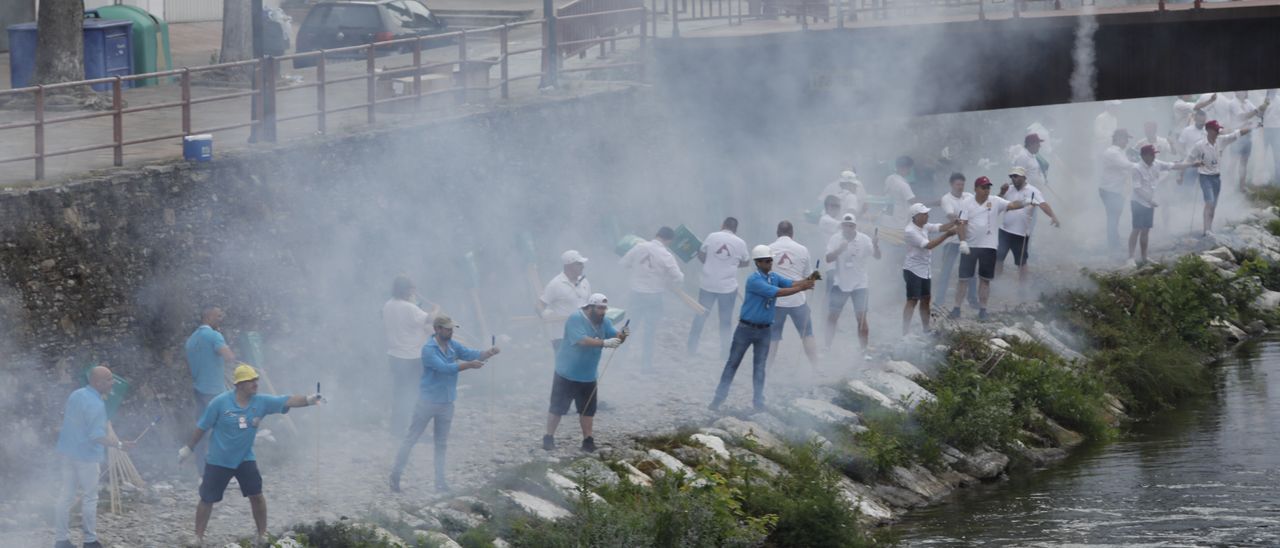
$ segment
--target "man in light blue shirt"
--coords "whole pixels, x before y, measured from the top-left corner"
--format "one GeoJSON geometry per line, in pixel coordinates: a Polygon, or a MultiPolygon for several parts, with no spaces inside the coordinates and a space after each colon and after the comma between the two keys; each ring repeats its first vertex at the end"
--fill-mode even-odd
{"type": "Polygon", "coordinates": [[[604,348],[618,348],[627,337],[627,332],[619,332],[605,316],[608,309],[608,298],[598,292],[589,297],[586,305],[569,317],[565,324],[563,341],[558,349],[547,423],[546,433],[543,438],[543,450],[554,450],[554,434],[562,416],[568,413],[569,404],[573,402],[580,419],[580,424],[584,438],[580,449],[589,452],[595,451],[592,429],[596,405],[596,397],[599,362],[604,348]]]}
{"type": "Polygon", "coordinates": [[[270,395],[258,393],[258,374],[252,366],[241,364],[234,371],[235,389],[216,396],[203,411],[191,440],[179,450],[179,463],[189,457],[206,433],[210,433],[209,450],[199,491],[200,499],[196,514],[195,532],[198,545],[202,545],[204,535],[214,504],[221,501],[227,486],[234,476],[244,497],[249,498],[258,540],[265,539],[267,507],[262,491],[262,480],[253,451],[253,444],[262,419],[271,414],[287,413],[290,408],[315,405],[325,400],[318,393],[309,396],[293,395],[270,395]]]}
{"type": "Polygon", "coordinates": [[[89,372],[89,385],[73,392],[67,400],[62,425],[55,450],[60,454],[61,484],[58,504],[55,510],[55,548],[74,548],[69,539],[69,515],[78,489],[83,492],[81,507],[84,548],[101,548],[96,533],[96,515],[99,489],[100,465],[105,459],[105,448],[109,446],[123,449],[126,445],[118,440],[108,422],[104,399],[111,391],[114,381],[111,370],[100,365],[89,372]]]}
{"type": "MultiPolygon", "coordinates": [[[[189,337],[184,346],[186,357],[193,379],[194,418],[199,419],[209,403],[214,397],[227,391],[225,371],[234,367],[237,362],[236,358],[218,329],[225,314],[218,306],[207,306],[202,309],[201,324],[189,337]]],[[[207,444],[202,442],[194,448],[196,459],[197,473],[203,474],[207,444]]]]}
{"type": "Polygon", "coordinates": [[[747,277],[743,302],[740,313],[740,321],[734,333],[728,360],[725,365],[713,400],[708,408],[716,411],[727,397],[732,382],[737,370],[749,347],[753,347],[753,406],[756,411],[763,410],[765,404],[763,392],[767,359],[771,336],[771,326],[775,316],[775,301],[777,297],[783,297],[811,289],[814,285],[814,280],[810,278],[793,281],[771,272],[773,264],[772,250],[766,245],[758,245],[752,249],[751,256],[757,270],[747,277]]]}
{"type": "Polygon", "coordinates": [[[429,423],[434,422],[434,451],[435,487],[438,492],[448,492],[449,488],[445,479],[445,457],[456,397],[457,376],[461,371],[483,367],[484,361],[500,352],[496,346],[482,352],[469,348],[453,340],[452,335],[457,326],[449,316],[440,313],[433,320],[434,333],[422,350],[423,373],[420,386],[420,396],[415,411],[413,421],[399,449],[390,478],[390,487],[393,492],[399,492],[401,475],[408,461],[411,452],[429,423]]]}

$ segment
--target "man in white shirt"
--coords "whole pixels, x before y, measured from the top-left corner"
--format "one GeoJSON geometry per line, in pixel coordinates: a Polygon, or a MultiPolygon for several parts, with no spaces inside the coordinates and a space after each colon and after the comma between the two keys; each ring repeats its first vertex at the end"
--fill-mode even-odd
{"type": "Polygon", "coordinates": [[[1166,173],[1174,173],[1187,167],[1193,167],[1193,164],[1176,164],[1155,159],[1159,148],[1150,144],[1144,144],[1140,150],[1141,161],[1133,164],[1133,190],[1131,201],[1132,230],[1128,242],[1129,259],[1126,266],[1134,267],[1138,264],[1134,259],[1134,252],[1140,241],[1141,263],[1147,263],[1147,256],[1149,232],[1153,225],[1153,210],[1159,205],[1156,200],[1157,189],[1164,182],[1166,173]]]}
{"type": "MultiPolygon", "coordinates": [[[[1148,145],[1153,146],[1158,151],[1172,153],[1173,149],[1170,141],[1158,134],[1158,124],[1154,121],[1146,121],[1143,126],[1144,136],[1135,145],[1139,150],[1148,145]]],[[[1155,197],[1168,206],[1176,196],[1174,187],[1182,174],[1178,171],[1161,171],[1159,183],[1156,187],[1161,194],[1155,197]]],[[[1169,206],[1160,208],[1162,220],[1162,226],[1168,227],[1170,211],[1169,206]]]]}
{"type": "Polygon", "coordinates": [[[1044,170],[1047,166],[1047,162],[1043,163],[1038,156],[1042,141],[1038,134],[1032,133],[1025,136],[1023,146],[1017,153],[1012,162],[1012,167],[1019,167],[1025,170],[1027,182],[1033,186],[1040,187],[1047,183],[1046,174],[1044,170]]]}
{"type": "MultiPolygon", "coordinates": [[[[943,256],[937,277],[939,284],[931,284],[939,303],[945,303],[947,290],[954,273],[956,262],[960,255],[959,248],[960,240],[956,236],[946,240],[943,246],[943,256]]],[[[957,172],[951,174],[949,178],[950,191],[942,196],[939,201],[942,210],[948,222],[959,220],[961,204],[972,198],[974,194],[964,191],[966,179],[962,173],[957,172]]],[[[977,284],[970,284],[967,297],[969,303],[974,308],[978,307],[977,284]]]]}
{"type": "Polygon", "coordinates": [[[909,212],[913,218],[904,228],[904,240],[907,250],[903,264],[903,276],[906,287],[906,300],[903,311],[902,332],[904,336],[908,334],[914,310],[919,307],[922,329],[927,335],[930,331],[931,279],[931,255],[934,248],[941,244],[956,232],[956,221],[951,221],[945,224],[927,223],[930,209],[920,202],[911,206],[909,212]]]}
{"type": "Polygon", "coordinates": [[[1094,137],[1099,149],[1104,149],[1118,127],[1118,119],[1115,113],[1122,102],[1118,100],[1109,100],[1104,103],[1104,111],[1095,118],[1094,125],[1094,137]]]}
{"type": "MultiPolygon", "coordinates": [[[[1273,166],[1271,184],[1280,184],[1280,108],[1274,109],[1267,108],[1264,112],[1263,117],[1264,137],[1272,156],[1273,166]]],[[[1276,96],[1277,90],[1273,89],[1266,92],[1267,103],[1276,96]]]]}
{"type": "MultiPolygon", "coordinates": [[[[1269,98],[1260,106],[1256,106],[1249,100],[1247,91],[1237,91],[1228,109],[1230,116],[1227,130],[1237,130],[1255,127],[1262,118],[1269,105],[1269,98]]],[[[1248,164],[1252,149],[1252,139],[1241,139],[1239,144],[1233,148],[1238,174],[1238,187],[1244,192],[1248,164]]]]}
{"type": "MultiPolygon", "coordinates": [[[[591,287],[583,272],[588,259],[575,250],[568,250],[561,254],[562,272],[549,281],[537,303],[538,312],[543,319],[554,320],[561,324],[585,305],[591,293],[591,287]]],[[[554,351],[558,352],[562,337],[553,336],[552,343],[554,351]]],[[[552,330],[557,334],[562,334],[562,330],[552,330]]]]}
{"type": "Polygon", "coordinates": [[[391,374],[391,406],[390,429],[393,436],[402,437],[408,430],[418,398],[419,384],[422,372],[421,351],[432,333],[431,314],[421,309],[418,304],[415,285],[411,279],[401,274],[393,280],[390,299],[385,303],[381,312],[386,336],[388,362],[391,374]]]}
{"type": "Polygon", "coordinates": [[[1037,209],[1043,210],[1050,218],[1052,226],[1059,227],[1060,223],[1041,191],[1029,183],[1024,170],[1020,167],[1015,167],[1010,170],[1009,176],[1012,187],[1007,183],[1003,184],[1000,190],[1000,197],[1012,202],[1019,202],[1025,204],[1025,208],[1009,212],[1004,215],[998,235],[998,244],[996,264],[996,276],[1002,275],[1005,258],[1012,250],[1014,263],[1018,268],[1018,287],[1020,295],[1025,294],[1028,275],[1029,249],[1030,236],[1035,224],[1037,209]]]}
{"type": "Polygon", "coordinates": [[[652,370],[653,348],[656,328],[663,312],[663,293],[672,285],[683,283],[684,276],[675,257],[668,248],[675,237],[674,230],[664,225],[658,231],[654,239],[636,244],[620,259],[619,264],[630,272],[629,288],[630,292],[629,313],[643,331],[641,339],[642,343],[641,359],[643,370],[652,370]]]}
{"type": "Polygon", "coordinates": [[[825,203],[828,196],[835,196],[840,200],[840,211],[849,210],[859,214],[866,209],[866,191],[853,170],[847,170],[842,172],[838,180],[827,185],[823,190],[819,198],[825,203]]]}
{"type": "Polygon", "coordinates": [[[852,212],[845,212],[841,220],[841,231],[831,236],[827,243],[825,260],[836,267],[828,300],[827,330],[825,347],[829,350],[833,342],[839,317],[846,302],[852,300],[857,323],[860,346],[865,356],[869,340],[869,327],[866,316],[868,307],[869,263],[872,258],[879,260],[882,254],[877,240],[857,231],[856,217],[852,212]]]}
{"type": "Polygon", "coordinates": [[[727,359],[731,337],[732,322],[738,287],[738,269],[748,266],[748,250],[744,241],[736,235],[738,220],[732,216],[723,221],[721,230],[708,234],[697,254],[698,260],[703,264],[698,301],[707,312],[694,316],[688,337],[687,352],[691,355],[695,354],[704,325],[714,306],[719,306],[720,359],[727,359]]]}
{"type": "Polygon", "coordinates": [[[1176,98],[1173,107],[1173,124],[1172,128],[1175,135],[1187,126],[1191,125],[1192,121],[1193,112],[1198,111],[1202,111],[1209,107],[1218,98],[1216,93],[1202,95],[1198,98],[1194,95],[1181,95],[1176,98]]]}
{"type": "Polygon", "coordinates": [[[1202,236],[1212,235],[1212,226],[1221,189],[1220,168],[1220,159],[1223,149],[1251,131],[1249,127],[1221,135],[1222,127],[1217,120],[1211,120],[1205,124],[1206,139],[1199,142],[1188,153],[1186,163],[1196,164],[1204,203],[1202,236]]]}
{"type": "Polygon", "coordinates": [[[1099,164],[1099,194],[1105,209],[1108,247],[1113,250],[1119,249],[1120,239],[1118,231],[1119,221],[1124,206],[1124,194],[1129,184],[1129,178],[1132,172],[1132,163],[1126,154],[1125,149],[1130,139],[1128,131],[1122,128],[1113,132],[1112,143],[1102,154],[1099,164]]]}
{"type": "MultiPolygon", "coordinates": [[[[817,350],[812,323],[811,310],[807,303],[807,295],[802,292],[791,295],[777,298],[774,320],[771,326],[771,341],[768,360],[772,362],[777,352],[786,320],[790,318],[801,340],[804,351],[811,365],[817,366],[817,350]]],[[[814,267],[808,249],[793,239],[794,228],[791,222],[784,220],[779,223],[776,230],[777,239],[769,245],[773,258],[773,271],[787,279],[794,280],[806,279],[813,273],[814,267]]]]}
{"type": "Polygon", "coordinates": [[[956,319],[960,317],[960,308],[968,287],[976,273],[979,279],[979,320],[987,319],[986,307],[988,302],[990,281],[994,277],[998,243],[998,231],[1001,224],[1001,217],[1005,212],[1023,208],[1022,202],[1010,202],[997,196],[991,196],[991,181],[984,176],[975,180],[975,195],[961,204],[960,220],[961,254],[958,276],[958,285],[954,305],[949,317],[956,319]]]}
{"type": "MultiPolygon", "coordinates": [[[[1202,110],[1196,110],[1192,117],[1193,123],[1182,129],[1178,134],[1174,142],[1176,146],[1175,157],[1185,158],[1195,146],[1199,142],[1206,139],[1206,131],[1204,127],[1208,120],[1206,112],[1202,110]]],[[[1194,216],[1195,201],[1200,195],[1194,191],[1199,189],[1198,178],[1198,171],[1195,167],[1182,170],[1180,184],[1183,188],[1179,191],[1191,193],[1185,200],[1191,208],[1189,215],[1194,216]]]]}
{"type": "Polygon", "coordinates": [[[885,222],[878,223],[884,226],[895,228],[902,226],[907,222],[909,206],[918,201],[907,179],[911,174],[914,167],[914,160],[908,156],[899,156],[895,162],[895,173],[891,174],[885,179],[884,186],[885,195],[891,200],[892,213],[885,222]]]}

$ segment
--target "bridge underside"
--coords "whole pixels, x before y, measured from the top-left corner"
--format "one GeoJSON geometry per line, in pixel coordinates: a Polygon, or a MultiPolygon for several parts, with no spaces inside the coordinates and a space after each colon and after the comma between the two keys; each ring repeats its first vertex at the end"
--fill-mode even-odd
{"type": "Polygon", "coordinates": [[[688,33],[682,38],[662,40],[656,44],[657,82],[679,101],[728,115],[750,117],[777,110],[823,112],[839,109],[846,115],[863,118],[890,115],[918,115],[1067,103],[1073,99],[1072,81],[1079,57],[1090,57],[1086,40],[1077,40],[1077,34],[1088,35],[1093,20],[1094,98],[1098,100],[1157,96],[1199,92],[1280,87],[1280,5],[1235,3],[1230,8],[1102,14],[1091,17],[1059,15],[997,20],[948,22],[752,34],[749,28],[727,33],[688,33]]]}

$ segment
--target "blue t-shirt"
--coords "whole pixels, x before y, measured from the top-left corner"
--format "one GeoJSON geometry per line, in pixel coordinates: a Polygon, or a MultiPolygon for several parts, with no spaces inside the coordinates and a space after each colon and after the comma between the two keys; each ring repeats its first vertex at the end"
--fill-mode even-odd
{"type": "Polygon", "coordinates": [[[423,347],[421,356],[423,367],[423,373],[420,384],[420,398],[431,403],[450,403],[456,400],[456,387],[459,370],[457,362],[478,360],[480,356],[480,351],[469,348],[451,339],[444,350],[440,347],[434,335],[423,347]]]}
{"type": "Polygon", "coordinates": [[[106,448],[95,440],[105,437],[107,433],[107,416],[104,401],[101,394],[91,386],[85,386],[73,392],[67,400],[62,425],[56,445],[57,451],[75,460],[85,462],[103,462],[106,448]]]}
{"type": "Polygon", "coordinates": [[[618,332],[609,319],[604,319],[600,326],[595,326],[580,309],[568,318],[564,327],[563,339],[556,356],[556,373],[566,379],[578,382],[592,382],[597,380],[597,370],[603,348],[598,346],[588,347],[577,344],[585,338],[606,339],[616,337],[618,332]]]}
{"type": "Polygon", "coordinates": [[[252,397],[246,407],[240,407],[236,400],[235,390],[230,390],[222,393],[212,399],[198,422],[197,427],[209,433],[209,446],[206,463],[234,469],[244,462],[256,460],[253,451],[253,445],[261,419],[273,413],[287,413],[288,409],[285,405],[290,396],[257,394],[252,397]]]}
{"type": "Polygon", "coordinates": [[[226,390],[224,371],[224,360],[218,352],[227,346],[225,339],[222,334],[207,325],[200,325],[185,342],[185,353],[193,378],[195,390],[207,395],[220,394],[226,390]]]}
{"type": "Polygon", "coordinates": [[[743,303],[741,307],[740,320],[756,324],[771,325],[774,317],[776,296],[780,288],[788,288],[792,286],[792,281],[771,271],[767,276],[758,269],[747,277],[743,303]]]}

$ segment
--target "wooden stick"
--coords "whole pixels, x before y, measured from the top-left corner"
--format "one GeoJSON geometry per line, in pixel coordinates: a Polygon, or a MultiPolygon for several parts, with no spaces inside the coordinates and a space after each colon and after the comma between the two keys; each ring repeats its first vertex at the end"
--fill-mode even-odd
{"type": "Polygon", "coordinates": [[[672,291],[690,308],[698,315],[705,315],[708,311],[695,299],[690,296],[681,289],[679,288],[672,288],[672,291]]]}

